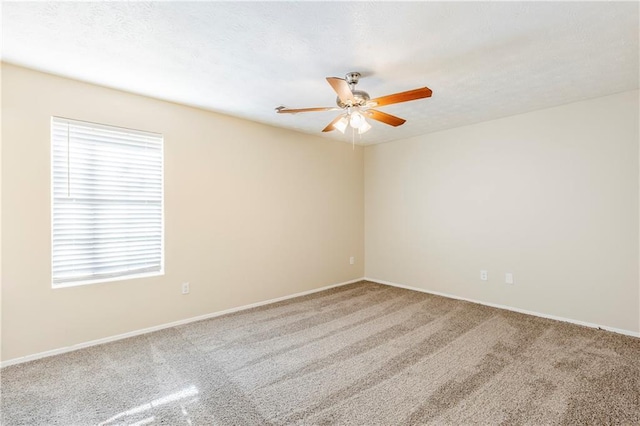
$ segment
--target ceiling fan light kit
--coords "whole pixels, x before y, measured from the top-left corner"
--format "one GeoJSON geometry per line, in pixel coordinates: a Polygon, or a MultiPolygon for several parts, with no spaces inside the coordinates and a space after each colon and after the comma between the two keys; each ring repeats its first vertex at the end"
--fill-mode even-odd
{"type": "Polygon", "coordinates": [[[346,116],[341,116],[339,120],[332,125],[331,125],[333,129],[335,129],[344,134],[345,131],[349,123],[346,116]]]}
{"type": "Polygon", "coordinates": [[[372,126],[365,120],[362,125],[358,128],[358,132],[360,135],[366,132],[371,129],[372,126]]]}
{"type": "Polygon", "coordinates": [[[350,118],[349,122],[350,126],[354,128],[358,128],[366,122],[365,118],[357,111],[355,111],[350,114],[350,118]]]}
{"type": "Polygon", "coordinates": [[[276,113],[288,113],[293,114],[303,112],[310,112],[340,110],[344,111],[321,131],[326,132],[336,130],[344,134],[348,126],[361,135],[371,129],[371,124],[367,122],[366,117],[396,127],[404,124],[407,120],[373,109],[377,107],[425,98],[432,96],[432,91],[427,87],[407,91],[372,99],[367,92],[355,89],[361,76],[359,72],[351,72],[346,74],[345,79],[334,77],[326,77],[328,82],[337,94],[336,107],[320,107],[296,109],[289,109],[282,106],[276,108],[276,113]]]}

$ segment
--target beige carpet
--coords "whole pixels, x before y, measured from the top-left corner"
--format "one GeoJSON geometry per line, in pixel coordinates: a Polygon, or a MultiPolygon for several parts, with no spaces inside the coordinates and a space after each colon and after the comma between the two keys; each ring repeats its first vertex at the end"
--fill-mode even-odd
{"type": "Polygon", "coordinates": [[[600,331],[416,292],[363,282],[276,304],[3,369],[1,373],[2,425],[146,425],[250,425],[273,424],[346,425],[479,424],[483,425],[610,424],[640,425],[640,339],[600,331]]]}

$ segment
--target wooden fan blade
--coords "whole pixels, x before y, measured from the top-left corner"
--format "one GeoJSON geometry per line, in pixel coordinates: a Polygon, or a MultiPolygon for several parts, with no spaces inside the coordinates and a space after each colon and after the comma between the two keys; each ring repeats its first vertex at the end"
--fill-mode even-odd
{"type": "Polygon", "coordinates": [[[322,131],[323,132],[327,132],[335,130],[334,125],[336,123],[344,116],[342,115],[338,115],[335,119],[330,122],[322,131]]]}
{"type": "Polygon", "coordinates": [[[336,110],[340,108],[332,107],[316,107],[312,108],[292,109],[288,109],[284,107],[279,107],[275,109],[277,113],[291,113],[293,114],[303,112],[327,111],[336,110]]]}
{"type": "Polygon", "coordinates": [[[426,87],[421,88],[408,91],[385,96],[380,97],[372,100],[369,102],[375,102],[376,106],[381,106],[398,103],[429,97],[432,95],[432,90],[426,87]]]}
{"type": "Polygon", "coordinates": [[[337,94],[340,99],[343,103],[347,103],[348,101],[355,102],[354,98],[348,83],[344,79],[333,77],[327,77],[326,79],[332,87],[337,94]]]}
{"type": "Polygon", "coordinates": [[[367,116],[373,119],[395,127],[405,124],[406,120],[383,112],[372,109],[365,111],[365,113],[367,116]]]}

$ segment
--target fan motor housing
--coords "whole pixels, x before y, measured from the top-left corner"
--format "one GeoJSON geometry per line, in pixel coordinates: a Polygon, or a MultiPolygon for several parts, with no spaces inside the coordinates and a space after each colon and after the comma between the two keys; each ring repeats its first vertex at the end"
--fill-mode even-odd
{"type": "Polygon", "coordinates": [[[365,106],[368,101],[370,100],[370,96],[367,92],[358,90],[353,90],[352,93],[355,100],[353,103],[349,102],[345,103],[337,96],[336,100],[337,105],[341,108],[354,107],[361,107],[365,106]]]}

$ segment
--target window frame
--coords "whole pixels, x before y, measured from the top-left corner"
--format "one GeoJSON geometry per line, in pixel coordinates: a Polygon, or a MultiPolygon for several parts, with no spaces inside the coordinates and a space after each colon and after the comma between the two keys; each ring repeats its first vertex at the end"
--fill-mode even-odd
{"type": "Polygon", "coordinates": [[[97,284],[161,276],[165,275],[165,181],[164,134],[155,132],[130,128],[126,127],[69,118],[61,116],[51,116],[50,121],[49,133],[50,139],[50,180],[49,184],[50,196],[50,281],[52,290],[58,289],[97,284]],[[55,199],[54,176],[54,120],[62,120],[73,123],[74,122],[90,126],[112,129],[128,132],[158,136],[160,140],[160,259],[160,269],[156,271],[144,272],[90,279],[84,279],[72,280],[67,282],[55,283],[53,273],[54,239],[54,207],[55,199]]]}

